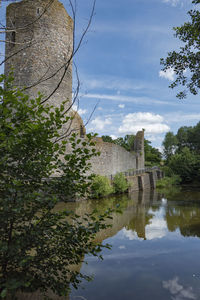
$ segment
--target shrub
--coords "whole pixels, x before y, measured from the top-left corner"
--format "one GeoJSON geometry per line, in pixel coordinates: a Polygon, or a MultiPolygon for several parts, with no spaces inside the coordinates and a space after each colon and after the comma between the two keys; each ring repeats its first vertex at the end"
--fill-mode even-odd
{"type": "Polygon", "coordinates": [[[104,176],[99,175],[95,175],[93,179],[93,182],[91,186],[91,192],[92,192],[91,196],[94,198],[96,198],[106,196],[113,193],[114,191],[114,190],[108,178],[104,176]]]}
{"type": "Polygon", "coordinates": [[[114,176],[113,184],[114,188],[114,189],[116,193],[122,193],[126,191],[127,191],[127,190],[129,186],[129,184],[128,184],[126,179],[123,173],[119,173],[114,176]]]}
{"type": "Polygon", "coordinates": [[[157,181],[156,186],[158,188],[164,188],[169,187],[173,185],[178,185],[181,181],[181,180],[180,176],[176,175],[171,176],[173,177],[165,177],[157,181]]]}

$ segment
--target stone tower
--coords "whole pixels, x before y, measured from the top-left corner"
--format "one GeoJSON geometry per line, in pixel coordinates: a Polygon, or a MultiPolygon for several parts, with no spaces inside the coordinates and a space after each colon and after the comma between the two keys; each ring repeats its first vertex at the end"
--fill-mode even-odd
{"type": "Polygon", "coordinates": [[[23,0],[19,2],[10,4],[7,8],[7,28],[12,29],[7,34],[6,38],[8,42],[6,45],[6,57],[10,57],[15,53],[13,57],[7,60],[5,64],[5,72],[6,76],[13,68],[14,76],[14,84],[18,87],[31,87],[25,91],[32,97],[36,97],[39,91],[47,97],[53,92],[63,76],[62,82],[50,99],[50,103],[56,106],[60,104],[64,100],[68,99],[71,105],[72,91],[72,61],[70,62],[65,75],[64,74],[65,70],[64,65],[71,55],[73,46],[73,22],[71,18],[67,13],[63,5],[57,0],[52,1],[48,0],[23,0]]]}
{"type": "MultiPolygon", "coordinates": [[[[72,59],[70,60],[73,50],[73,21],[66,11],[63,5],[57,0],[23,0],[19,2],[10,4],[7,8],[7,13],[6,17],[8,32],[6,38],[6,58],[8,58],[5,64],[5,75],[8,75],[11,70],[14,74],[14,85],[21,88],[28,87],[25,91],[30,97],[36,97],[40,91],[44,96],[44,99],[50,96],[48,103],[58,107],[63,100],[68,100],[66,107],[71,106],[72,100],[72,59]]],[[[85,134],[85,130],[82,119],[77,113],[70,109],[69,114],[73,117],[73,121],[70,126],[70,130],[78,132],[82,138],[85,134]]],[[[66,125],[65,131],[69,125],[66,125]]]]}
{"type": "Polygon", "coordinates": [[[144,154],[144,130],[140,131],[138,131],[135,137],[134,144],[134,149],[133,149],[136,154],[136,169],[140,169],[144,168],[144,163],[145,159],[144,154]]]}

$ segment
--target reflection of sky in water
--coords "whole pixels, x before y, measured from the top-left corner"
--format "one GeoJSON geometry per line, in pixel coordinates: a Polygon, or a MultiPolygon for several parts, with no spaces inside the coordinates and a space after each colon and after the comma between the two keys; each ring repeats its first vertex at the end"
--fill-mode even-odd
{"type": "Polygon", "coordinates": [[[164,281],[163,282],[163,287],[168,290],[171,294],[172,296],[171,298],[172,300],[197,299],[197,297],[194,293],[192,287],[184,287],[179,283],[179,279],[178,277],[174,277],[172,280],[164,281]]]}
{"type": "MultiPolygon", "coordinates": [[[[155,212],[150,209],[148,213],[153,215],[153,218],[150,220],[150,224],[145,227],[146,237],[147,240],[153,240],[151,239],[161,238],[167,235],[168,231],[166,222],[163,218],[165,211],[164,207],[162,207],[157,211],[155,212]]],[[[138,237],[137,233],[134,231],[123,228],[122,230],[122,234],[127,238],[130,240],[143,240],[143,239],[138,237]]]]}
{"type": "MultiPolygon", "coordinates": [[[[166,220],[164,219],[165,213],[165,207],[167,203],[167,200],[163,198],[161,207],[156,211],[154,211],[151,209],[148,210],[148,214],[152,215],[154,217],[150,220],[150,224],[145,226],[145,232],[146,240],[151,240],[155,239],[162,238],[168,235],[169,238],[169,232],[167,226],[166,220]]],[[[144,239],[139,237],[138,236],[136,232],[132,230],[128,230],[124,227],[119,234],[122,235],[121,238],[125,237],[126,238],[130,240],[138,240],[142,241],[144,239]]],[[[176,232],[172,232],[174,233],[171,233],[171,239],[174,234],[176,234],[176,232]]]]}
{"type": "MultiPolygon", "coordinates": [[[[94,282],[84,284],[85,289],[72,292],[70,300],[78,299],[74,297],[81,296],[88,300],[190,300],[195,300],[200,299],[200,274],[200,256],[200,239],[195,237],[182,237],[179,229],[169,232],[165,216],[168,205],[167,199],[162,199],[157,207],[150,206],[140,214],[143,218],[141,221],[145,224],[145,238],[139,238],[134,226],[136,226],[136,220],[132,224],[132,230],[128,224],[124,227],[116,234],[112,237],[105,240],[104,242],[112,244],[112,250],[105,249],[103,252],[104,261],[100,261],[93,257],[87,257],[88,265],[83,265],[81,272],[94,275],[94,282]],[[148,222],[144,223],[144,217],[152,215],[148,222]]],[[[171,201],[169,209],[174,209],[171,201]]]]}

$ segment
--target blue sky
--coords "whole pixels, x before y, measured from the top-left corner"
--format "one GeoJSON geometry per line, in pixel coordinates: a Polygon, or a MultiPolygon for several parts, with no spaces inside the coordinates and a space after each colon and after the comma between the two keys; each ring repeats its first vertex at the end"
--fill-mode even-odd
{"type": "MultiPolygon", "coordinates": [[[[192,7],[191,0],[97,0],[94,18],[88,34],[75,59],[79,72],[81,84],[80,106],[79,113],[86,122],[96,103],[99,103],[86,130],[96,132],[100,135],[110,135],[114,137],[123,136],[127,134],[133,134],[145,127],[145,137],[152,141],[152,145],[160,148],[166,132],[171,130],[175,133],[180,126],[185,126],[195,125],[200,119],[200,107],[199,96],[188,95],[187,100],[180,100],[176,98],[177,90],[167,88],[173,78],[173,71],[166,74],[161,73],[160,58],[165,57],[170,50],[177,49],[180,43],[173,35],[172,28],[184,23],[188,18],[186,13],[192,7]]],[[[78,8],[77,17],[78,21],[77,28],[77,41],[87,21],[92,4],[92,0],[77,0],[78,8]]],[[[1,9],[0,18],[3,19],[5,2],[1,9]]],[[[63,4],[67,7],[67,0],[62,0],[63,4]]]]}

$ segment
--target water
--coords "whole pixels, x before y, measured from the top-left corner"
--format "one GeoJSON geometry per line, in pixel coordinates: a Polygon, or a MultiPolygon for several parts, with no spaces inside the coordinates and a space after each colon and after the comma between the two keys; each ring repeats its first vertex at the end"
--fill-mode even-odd
{"type": "Polygon", "coordinates": [[[86,212],[91,212],[94,207],[102,211],[119,203],[121,204],[122,214],[113,214],[112,227],[98,234],[97,240],[113,245],[111,250],[104,249],[102,253],[105,260],[102,261],[90,256],[84,257],[88,264],[83,264],[81,268],[81,272],[95,276],[92,282],[84,282],[78,290],[72,290],[70,300],[80,299],[95,300],[177,300],[200,299],[200,189],[195,189],[185,188],[181,190],[169,190],[162,194],[155,191],[146,191],[142,193],[136,193],[129,196],[122,196],[115,198],[102,199],[97,201],[89,201],[76,204],[70,204],[71,208],[75,209],[77,214],[83,214],[86,212]]]}

